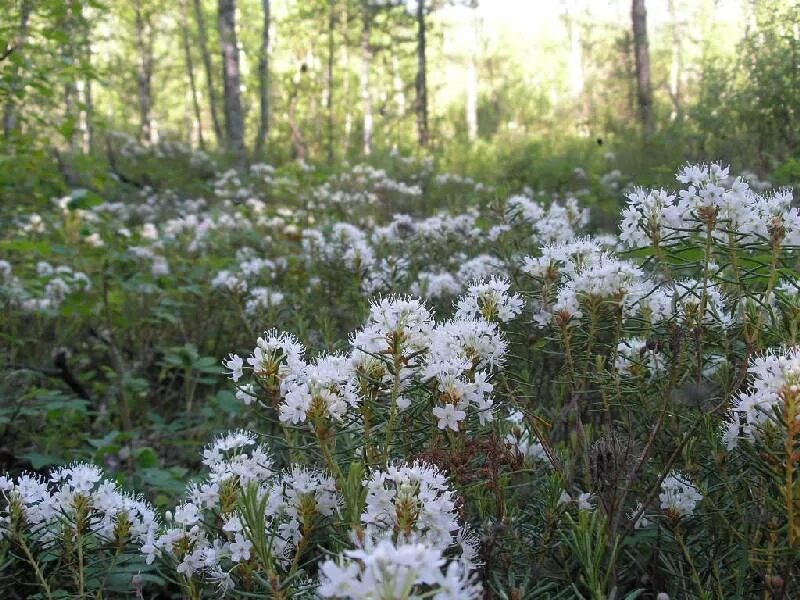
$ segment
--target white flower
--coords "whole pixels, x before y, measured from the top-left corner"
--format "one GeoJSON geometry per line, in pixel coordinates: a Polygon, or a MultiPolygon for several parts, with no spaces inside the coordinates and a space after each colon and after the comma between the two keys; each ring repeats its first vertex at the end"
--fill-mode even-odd
{"type": "Polygon", "coordinates": [[[690,516],[693,512],[697,504],[703,499],[703,495],[688,481],[684,475],[678,472],[672,472],[662,481],[661,492],[659,495],[660,505],[663,510],[671,511],[679,516],[690,516]]]}
{"type": "Polygon", "coordinates": [[[237,388],[235,395],[236,399],[246,405],[252,404],[257,398],[255,391],[255,388],[253,384],[248,384],[237,388]]]}
{"type": "Polygon", "coordinates": [[[750,377],[750,389],[736,396],[732,403],[728,421],[723,431],[723,438],[728,448],[732,449],[741,437],[753,440],[758,429],[768,423],[775,409],[782,406],[784,393],[797,393],[797,387],[800,383],[800,347],[794,346],[773,350],[760,357],[753,359],[748,370],[750,377]]]}
{"type": "Polygon", "coordinates": [[[466,319],[483,318],[490,321],[496,321],[507,322],[513,319],[521,312],[523,305],[521,296],[509,293],[509,281],[494,277],[486,281],[477,281],[470,284],[466,293],[458,300],[456,316],[457,319],[466,319]]]}
{"type": "Polygon", "coordinates": [[[279,418],[281,422],[286,423],[298,424],[305,421],[307,412],[311,406],[312,398],[306,386],[301,385],[297,385],[288,392],[280,406],[279,411],[279,418]]]}
{"type": "Polygon", "coordinates": [[[481,587],[473,582],[466,567],[457,561],[451,561],[443,557],[441,550],[429,547],[422,543],[399,543],[395,545],[391,540],[382,539],[376,543],[368,539],[363,549],[346,551],[337,561],[327,560],[320,567],[320,585],[318,592],[322,598],[346,598],[350,599],[369,598],[376,600],[395,600],[399,598],[417,598],[426,597],[432,593],[434,598],[443,599],[447,598],[469,600],[476,600],[481,597],[481,587]]]}
{"type": "Polygon", "coordinates": [[[174,521],[182,525],[189,526],[194,525],[199,519],[199,515],[198,508],[192,502],[177,506],[174,512],[174,521]]]}
{"type": "Polygon", "coordinates": [[[449,428],[454,431],[458,431],[460,422],[464,420],[466,416],[466,412],[458,409],[452,404],[447,404],[443,407],[436,407],[432,410],[434,415],[438,420],[438,428],[443,430],[449,428]]]}
{"type": "Polygon", "coordinates": [[[229,544],[230,557],[233,562],[241,562],[249,559],[250,555],[250,551],[253,545],[249,540],[245,539],[243,535],[237,532],[235,535],[235,541],[229,544]]]}
{"type": "Polygon", "coordinates": [[[227,360],[223,363],[225,367],[231,371],[229,375],[234,382],[236,382],[242,377],[243,373],[243,367],[244,363],[242,358],[235,354],[231,354],[227,360]]]}
{"type": "Polygon", "coordinates": [[[347,562],[343,561],[341,565],[331,560],[327,560],[320,566],[320,574],[321,584],[318,590],[321,597],[345,598],[352,597],[361,592],[361,583],[359,580],[361,573],[361,565],[355,561],[347,562]]]}

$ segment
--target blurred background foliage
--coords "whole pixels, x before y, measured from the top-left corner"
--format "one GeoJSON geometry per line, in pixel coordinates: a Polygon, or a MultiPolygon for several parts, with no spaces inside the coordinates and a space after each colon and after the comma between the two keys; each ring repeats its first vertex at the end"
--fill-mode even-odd
{"type": "MultiPolygon", "coordinates": [[[[3,142],[0,148],[0,196],[9,202],[49,196],[75,186],[100,188],[110,172],[108,132],[127,132],[146,145],[176,140],[239,164],[250,161],[281,164],[298,159],[324,166],[364,160],[381,163],[394,151],[434,158],[438,167],[508,187],[569,188],[578,168],[592,175],[619,169],[643,184],[668,182],[678,165],[688,160],[719,160],[784,185],[800,180],[799,136],[800,4],[793,0],[479,0],[91,0],[9,0],[0,15],[0,100],[3,114],[3,142]],[[646,13],[645,39],[635,36],[631,14],[638,4],[646,13]],[[647,57],[646,74],[635,58],[639,50],[647,57]],[[643,121],[642,100],[649,93],[648,115],[643,121]],[[233,29],[223,27],[225,15],[232,15],[233,29]]],[[[152,181],[181,177],[164,162],[154,161],[152,181]]]]}

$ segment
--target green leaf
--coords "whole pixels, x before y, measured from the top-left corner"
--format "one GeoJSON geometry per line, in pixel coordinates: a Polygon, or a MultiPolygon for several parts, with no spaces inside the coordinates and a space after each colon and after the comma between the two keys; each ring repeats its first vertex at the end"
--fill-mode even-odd
{"type": "Polygon", "coordinates": [[[215,357],[206,356],[200,358],[194,362],[193,367],[196,370],[206,373],[218,374],[222,373],[222,368],[217,358],[215,357]]]}
{"type": "Polygon", "coordinates": [[[88,443],[94,447],[99,449],[100,448],[111,445],[115,443],[119,432],[117,431],[112,431],[102,438],[94,439],[89,439],[88,443]]]}
{"type": "Polygon", "coordinates": [[[39,470],[46,466],[63,464],[63,460],[61,457],[53,455],[36,453],[37,452],[32,452],[21,454],[20,457],[28,461],[34,470],[39,470]]]}
{"type": "Polygon", "coordinates": [[[80,209],[87,210],[104,202],[103,198],[93,192],[83,189],[76,189],[71,192],[71,198],[67,205],[70,210],[75,210],[80,209]]]}
{"type": "Polygon", "coordinates": [[[156,451],[150,447],[143,447],[136,450],[135,456],[136,463],[139,468],[156,468],[159,464],[159,457],[156,451]]]}

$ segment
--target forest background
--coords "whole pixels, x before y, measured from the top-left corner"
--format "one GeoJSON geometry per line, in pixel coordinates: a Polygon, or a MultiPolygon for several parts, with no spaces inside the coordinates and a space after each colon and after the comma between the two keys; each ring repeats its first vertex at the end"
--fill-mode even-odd
{"type": "Polygon", "coordinates": [[[3,108],[3,143],[0,158],[0,193],[9,199],[47,198],[71,186],[91,187],[91,179],[108,173],[109,132],[123,132],[146,144],[176,140],[225,157],[232,163],[306,161],[323,167],[366,159],[379,162],[395,152],[435,158],[438,167],[503,185],[558,189],[572,186],[578,166],[584,173],[635,172],[640,183],[665,182],[684,161],[712,159],[750,170],[780,185],[800,180],[798,125],[800,101],[800,6],[789,0],[661,0],[657,1],[521,0],[446,1],[290,0],[13,0],[0,16],[0,102],[3,108]]]}

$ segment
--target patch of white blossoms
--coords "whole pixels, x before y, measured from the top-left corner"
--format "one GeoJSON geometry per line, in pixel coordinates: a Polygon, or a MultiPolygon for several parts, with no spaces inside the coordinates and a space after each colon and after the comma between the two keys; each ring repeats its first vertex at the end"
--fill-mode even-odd
{"type": "Polygon", "coordinates": [[[419,542],[393,542],[389,539],[382,539],[376,542],[370,540],[361,548],[346,551],[336,560],[327,560],[321,564],[319,595],[324,598],[370,599],[375,600],[420,600],[431,597],[440,600],[476,600],[482,597],[481,587],[473,581],[467,568],[459,561],[446,558],[442,550],[419,542]]]}
{"type": "Polygon", "coordinates": [[[373,470],[364,483],[367,492],[365,508],[361,518],[368,536],[378,539],[396,534],[398,540],[405,541],[414,540],[442,550],[457,546],[463,561],[473,563],[477,550],[471,537],[458,522],[455,493],[451,489],[446,476],[436,467],[419,461],[409,465],[390,465],[385,470],[373,470]]]}
{"type": "Polygon", "coordinates": [[[520,295],[509,293],[510,283],[506,280],[497,277],[493,277],[487,280],[474,282],[469,285],[467,291],[457,302],[456,318],[463,319],[481,317],[489,321],[499,321],[505,323],[514,319],[522,310],[524,304],[520,295]]]}
{"type": "Polygon", "coordinates": [[[776,409],[782,409],[786,394],[800,394],[800,347],[795,346],[773,350],[752,360],[748,370],[750,376],[749,389],[737,395],[733,400],[729,415],[729,419],[723,430],[723,440],[729,449],[733,449],[741,438],[752,440],[756,434],[759,427],[770,421],[776,409]]]}
{"type": "Polygon", "coordinates": [[[25,535],[36,545],[56,544],[66,536],[94,536],[119,548],[129,544],[138,544],[152,536],[158,525],[156,514],[151,506],[144,500],[121,490],[116,484],[104,477],[100,468],[89,464],[76,464],[56,469],[47,479],[31,474],[22,474],[15,478],[0,475],[0,538],[25,535]]]}
{"type": "Polygon", "coordinates": [[[739,243],[759,243],[776,236],[784,245],[795,246],[800,242],[800,209],[791,206],[792,196],[788,190],[766,193],[757,193],[741,177],[731,178],[729,169],[718,164],[688,165],[677,174],[677,180],[686,186],[675,195],[662,190],[650,190],[636,189],[628,195],[628,203],[622,214],[620,240],[622,247],[635,248],[672,244],[704,231],[711,231],[714,239],[726,244],[733,240],[739,243]]]}
{"type": "Polygon", "coordinates": [[[331,517],[341,509],[341,500],[332,477],[321,471],[295,465],[283,472],[276,471],[268,448],[258,443],[256,435],[243,431],[235,431],[222,436],[205,449],[203,462],[209,472],[204,480],[189,487],[186,498],[167,517],[165,525],[157,534],[151,534],[140,549],[149,563],[156,559],[172,565],[176,573],[184,578],[213,583],[224,591],[233,588],[246,563],[264,560],[264,555],[256,556],[253,540],[267,540],[267,546],[262,548],[280,568],[287,568],[293,560],[306,531],[303,525],[313,520],[331,517]],[[249,523],[241,510],[243,496],[253,492],[257,502],[262,504],[264,512],[258,523],[249,523]]]}
{"type": "Polygon", "coordinates": [[[697,505],[704,497],[694,485],[683,474],[673,471],[666,477],[662,483],[659,498],[661,509],[669,513],[678,517],[691,516],[697,505]]]}
{"type": "MultiPolygon", "coordinates": [[[[260,339],[248,361],[233,353],[224,363],[231,377],[238,384],[237,397],[244,403],[251,404],[267,393],[263,403],[277,408],[280,422],[297,427],[310,421],[316,427],[325,421],[346,425],[363,419],[362,409],[365,402],[382,404],[388,395],[400,411],[405,411],[414,399],[421,399],[420,389],[428,390],[427,398],[438,428],[460,431],[462,423],[473,413],[481,425],[493,419],[492,375],[503,367],[508,345],[497,323],[485,319],[483,311],[458,315],[452,320],[437,323],[429,309],[418,298],[388,297],[373,301],[366,325],[351,336],[349,352],[344,354],[324,354],[307,363],[303,358],[303,349],[293,336],[272,331],[260,339]],[[253,382],[245,374],[252,371],[253,382]]],[[[489,298],[483,306],[492,306],[492,314],[504,314],[521,304],[519,297],[507,294],[507,283],[503,283],[500,294],[489,298]]]]}

